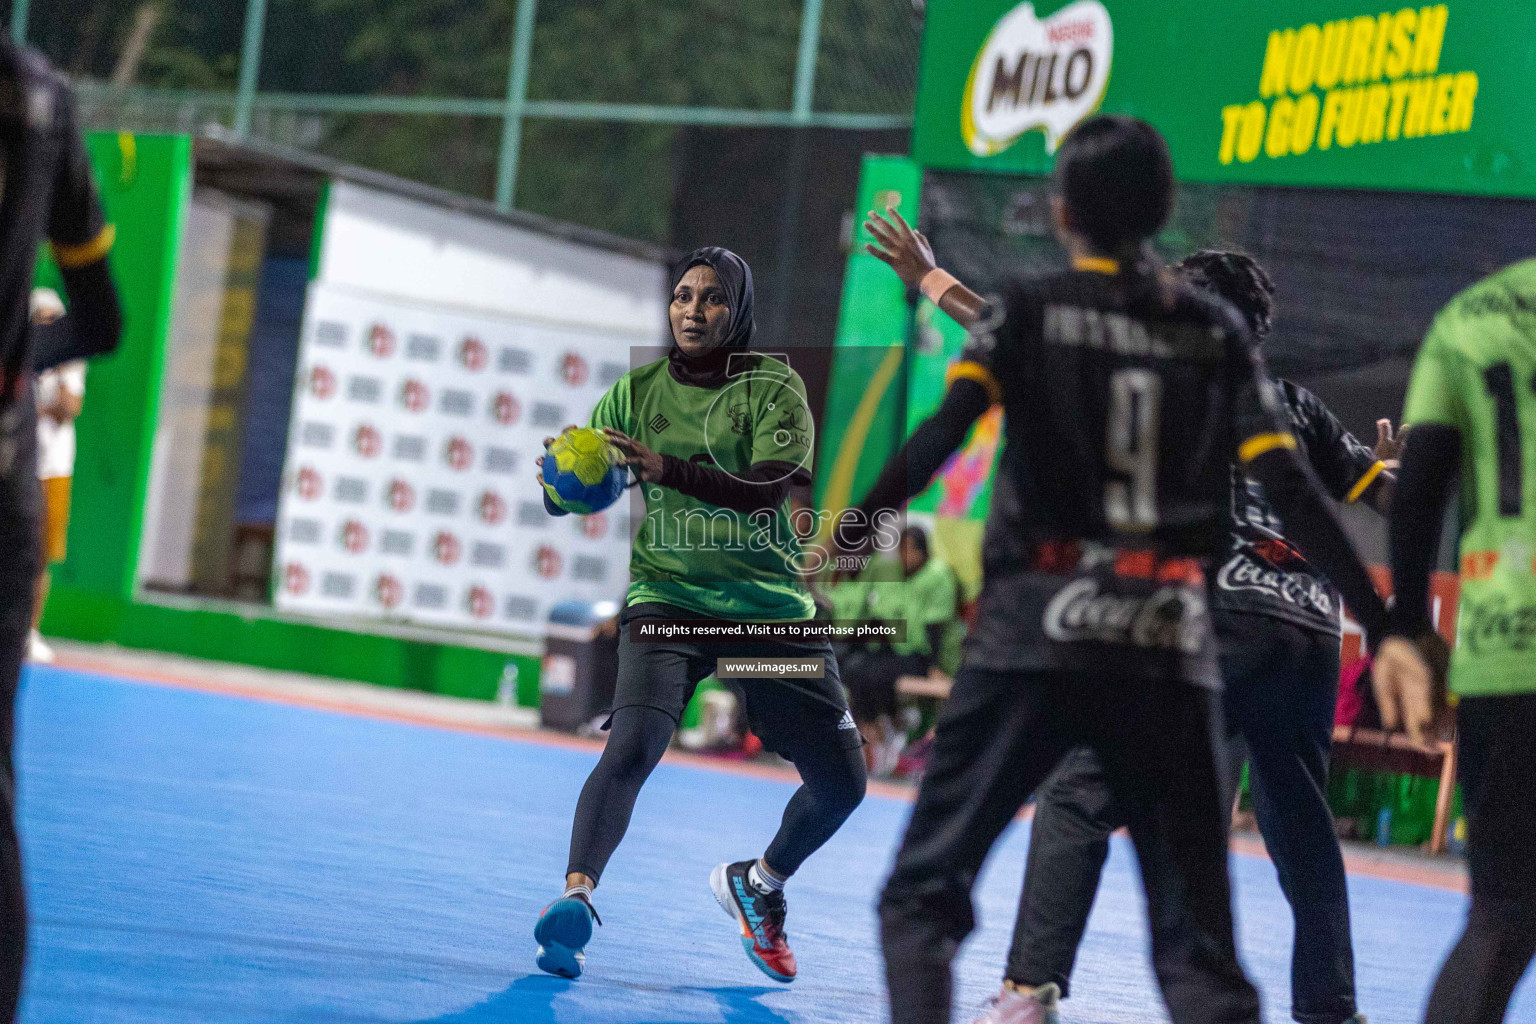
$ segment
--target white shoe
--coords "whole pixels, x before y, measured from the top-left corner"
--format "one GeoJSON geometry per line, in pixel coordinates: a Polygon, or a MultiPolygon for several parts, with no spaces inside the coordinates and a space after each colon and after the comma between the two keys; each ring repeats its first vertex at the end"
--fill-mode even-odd
{"type": "Polygon", "coordinates": [[[27,660],[38,663],[51,663],[55,661],[55,652],[44,640],[38,631],[34,629],[29,633],[27,660]]]}
{"type": "Polygon", "coordinates": [[[1059,1024],[1058,1002],[1059,988],[1055,983],[1048,983],[1025,993],[1007,987],[991,998],[982,1014],[972,1024],[1059,1024]]]}

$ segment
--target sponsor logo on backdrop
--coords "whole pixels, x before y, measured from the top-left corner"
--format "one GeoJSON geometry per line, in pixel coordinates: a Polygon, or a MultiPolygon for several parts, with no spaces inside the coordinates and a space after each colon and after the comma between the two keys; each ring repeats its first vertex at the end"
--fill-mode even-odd
{"type": "Polygon", "coordinates": [[[368,483],[365,479],[355,477],[343,477],[336,478],[334,495],[336,501],[350,503],[363,503],[367,501],[368,483]]]}
{"type": "Polygon", "coordinates": [[[286,591],[290,594],[300,596],[307,594],[311,586],[311,575],[307,567],[299,563],[291,563],[286,564],[283,573],[283,584],[286,591]]]}
{"type": "Polygon", "coordinates": [[[366,526],[357,519],[348,519],[343,523],[339,536],[339,542],[342,548],[351,554],[359,554],[366,550],[369,544],[370,535],[366,526]]]}
{"type": "Polygon", "coordinates": [[[322,321],[317,324],[315,335],[315,340],[318,345],[329,347],[344,347],[346,342],[347,328],[345,324],[332,321],[322,321]]]}
{"type": "Polygon", "coordinates": [[[492,404],[492,414],[496,422],[505,426],[515,425],[521,414],[521,406],[516,397],[509,392],[501,391],[496,394],[492,404]]]}
{"type": "Polygon", "coordinates": [[[526,374],[530,372],[532,364],[532,356],[527,350],[507,347],[501,349],[498,358],[498,370],[505,373],[526,374]]]}
{"type": "Polygon", "coordinates": [[[460,389],[444,389],[441,395],[439,406],[442,413],[450,415],[468,416],[472,414],[474,405],[474,396],[471,391],[460,389]]]}
{"type": "Polygon", "coordinates": [[[324,488],[323,479],[320,473],[311,466],[302,466],[295,477],[295,491],[300,498],[307,501],[313,501],[320,496],[324,488]]]}
{"type": "Polygon", "coordinates": [[[506,519],[508,511],[507,502],[497,493],[487,490],[480,495],[477,505],[478,514],[481,521],[489,525],[498,525],[506,519]]]}
{"type": "Polygon", "coordinates": [[[479,372],[487,366],[489,361],[489,350],[485,343],[475,336],[471,335],[463,338],[458,349],[458,357],[461,365],[471,372],[479,372]]]}
{"type": "Polygon", "coordinates": [[[394,478],[389,483],[386,494],[386,501],[389,508],[393,511],[399,513],[405,513],[410,511],[414,508],[416,501],[415,489],[405,480],[401,478],[394,478]]]}
{"type": "Polygon", "coordinates": [[[353,449],[361,457],[367,459],[375,458],[380,454],[383,444],[383,438],[381,432],[371,424],[363,423],[356,428],[353,435],[353,449]]]}
{"type": "Polygon", "coordinates": [[[460,495],[457,491],[440,488],[433,488],[428,491],[427,497],[426,508],[429,513],[441,515],[457,515],[460,507],[460,495]]]}
{"type": "Polygon", "coordinates": [[[394,442],[393,454],[395,458],[407,461],[422,462],[426,457],[427,443],[426,438],[418,435],[396,435],[394,442]]]}
{"type": "Polygon", "coordinates": [[[424,411],[430,406],[431,398],[430,390],[424,382],[414,378],[408,378],[401,383],[399,395],[400,404],[407,410],[413,413],[419,413],[424,411]]]}
{"type": "Polygon", "coordinates": [[[462,556],[462,543],[457,536],[447,531],[440,531],[433,537],[432,550],[434,559],[442,565],[452,565],[458,563],[462,556]]]}
{"type": "Polygon", "coordinates": [[[325,400],[331,398],[336,394],[338,383],[335,373],[326,366],[318,364],[311,368],[308,383],[310,392],[316,399],[325,400]]]}
{"type": "Polygon", "coordinates": [[[365,346],[372,355],[378,358],[387,358],[393,354],[397,346],[397,338],[394,332],[387,326],[381,323],[371,325],[365,338],[365,346]]]}
{"type": "Polygon", "coordinates": [[[495,599],[489,590],[483,585],[474,585],[467,592],[465,602],[466,610],[475,617],[480,619],[489,618],[495,610],[495,599]]]}
{"type": "Polygon", "coordinates": [[[1302,156],[1308,153],[1404,141],[1471,131],[1480,79],[1474,70],[1441,71],[1441,54],[1448,32],[1450,13],[1447,3],[1385,12],[1363,11],[1353,17],[1270,30],[1258,79],[1257,98],[1221,106],[1218,158],[1223,165],[1302,156]]]}
{"type": "Polygon", "coordinates": [[[379,378],[371,377],[354,376],[349,379],[348,386],[348,400],[373,404],[379,401],[382,389],[382,382],[379,378]]]}
{"type": "Polygon", "coordinates": [[[449,439],[445,447],[444,456],[444,463],[457,472],[469,469],[474,460],[474,448],[465,437],[455,435],[449,439]]]}
{"type": "Polygon", "coordinates": [[[562,358],[560,364],[560,374],[563,381],[569,386],[576,387],[584,385],[590,377],[590,369],[587,360],[577,353],[568,351],[562,358]]]}
{"type": "Polygon", "coordinates": [[[379,605],[386,609],[393,609],[399,606],[404,598],[404,587],[401,581],[391,574],[383,573],[376,578],[373,589],[374,598],[379,605]]]}
{"type": "Polygon", "coordinates": [[[1193,589],[1181,586],[1164,587],[1150,593],[1118,593],[1105,590],[1099,580],[1087,578],[1070,582],[1052,598],[1045,611],[1043,625],[1046,636],[1057,642],[1089,641],[1195,654],[1200,651],[1208,629],[1205,602],[1193,589]]]}
{"type": "Polygon", "coordinates": [[[1099,108],[1108,86],[1113,50],[1113,29],[1109,12],[1099,0],[1078,0],[1044,19],[1037,18],[1032,2],[1017,5],[997,22],[972,65],[962,100],[961,129],[966,146],[977,156],[993,156],[1011,147],[1026,133],[1037,130],[1044,133],[1046,152],[1053,153],[1070,130],[1099,108]]]}
{"type": "Polygon", "coordinates": [[[559,576],[563,567],[563,559],[559,551],[548,545],[541,545],[535,551],[533,561],[534,571],[541,577],[545,579],[553,579],[559,576]]]}
{"type": "Polygon", "coordinates": [[[607,516],[602,512],[598,512],[578,518],[578,527],[581,534],[588,539],[597,540],[606,535],[608,527],[607,516]]]}

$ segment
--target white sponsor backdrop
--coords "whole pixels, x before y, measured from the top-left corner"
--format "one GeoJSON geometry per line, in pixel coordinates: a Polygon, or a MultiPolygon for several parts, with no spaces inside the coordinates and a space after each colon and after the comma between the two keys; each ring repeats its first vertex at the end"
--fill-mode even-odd
{"type": "Polygon", "coordinates": [[[631,346],[654,344],[654,335],[589,329],[506,315],[470,313],[412,299],[393,299],[322,281],[313,283],[307,303],[276,536],[275,602],[282,609],[314,614],[371,617],[447,627],[528,635],[542,632],[552,604],[568,599],[619,599],[627,583],[629,528],[626,499],[594,517],[547,517],[534,478],[542,439],[569,423],[584,424],[601,393],[627,369],[631,346]]]}

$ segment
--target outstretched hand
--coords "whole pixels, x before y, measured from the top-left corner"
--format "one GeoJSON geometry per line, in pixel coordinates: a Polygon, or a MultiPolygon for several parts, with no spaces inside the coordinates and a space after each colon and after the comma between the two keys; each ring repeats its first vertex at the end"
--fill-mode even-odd
{"type": "Polygon", "coordinates": [[[1394,434],[1392,421],[1386,418],[1376,420],[1377,438],[1373,451],[1376,459],[1388,464],[1388,468],[1394,469],[1398,467],[1407,439],[1408,429],[1405,425],[1394,434]]]}
{"type": "Polygon", "coordinates": [[[660,482],[663,470],[663,456],[625,434],[612,428],[602,428],[602,432],[611,444],[618,449],[622,457],[619,464],[633,469],[636,475],[644,482],[660,482]]]}
{"type": "Polygon", "coordinates": [[[1435,740],[1439,723],[1447,707],[1444,685],[1449,650],[1438,634],[1430,633],[1416,642],[1401,636],[1392,636],[1383,640],[1374,658],[1372,673],[1373,688],[1383,726],[1388,731],[1404,730],[1417,743],[1424,744],[1435,740]]]}
{"type": "MultiPolygon", "coordinates": [[[[540,456],[535,459],[535,464],[540,470],[536,477],[537,482],[542,486],[545,482],[542,473],[542,467],[545,456],[540,456]]],[[[557,438],[547,436],[542,441],[542,446],[546,451],[549,447],[557,438]]],[[[562,428],[561,435],[580,428],[573,424],[569,424],[562,428]]]]}
{"type": "Polygon", "coordinates": [[[908,288],[917,288],[928,273],[937,267],[932,248],[925,236],[911,227],[894,207],[889,207],[884,215],[871,210],[863,226],[875,239],[876,243],[866,243],[865,251],[891,266],[908,288]]]}

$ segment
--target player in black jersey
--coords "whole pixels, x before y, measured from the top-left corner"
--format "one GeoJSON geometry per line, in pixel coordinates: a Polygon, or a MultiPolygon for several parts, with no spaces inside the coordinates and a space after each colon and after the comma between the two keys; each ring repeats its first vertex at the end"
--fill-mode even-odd
{"type": "Polygon", "coordinates": [[[40,502],[36,474],[36,416],[31,382],[33,371],[114,349],[122,329],[118,305],[105,260],[114,235],[102,216],[66,82],[36,53],[0,40],[0,320],[0,747],[0,971],[0,1023],[13,1021],[19,994],[25,941],[25,914],[19,850],[15,828],[15,783],[12,757],[14,701],[32,613],[32,587],[37,571],[40,502]],[[74,330],[67,336],[52,334],[34,350],[29,330],[29,302],[39,241],[49,238],[66,284],[74,330]]]}
{"type": "MultiPolygon", "coordinates": [[[[1227,783],[1235,786],[1243,757],[1249,757],[1255,815],[1295,918],[1292,966],[1292,1015],[1303,1024],[1364,1022],[1357,1012],[1345,871],[1326,795],[1339,670],[1340,606],[1338,592],[1285,541],[1282,524],[1258,484],[1233,467],[1228,554],[1213,583],[1214,626],[1221,656],[1224,718],[1231,738],[1227,783]]],[[[1077,949],[1084,933],[1113,831],[1123,824],[1092,750],[1071,753],[1036,795],[1024,887],[1003,987],[975,1024],[1055,1024],[1057,998],[1066,996],[1077,949]]],[[[1368,502],[1384,513],[1394,475],[1373,451],[1352,436],[1314,394],[1286,380],[1276,381],[1283,410],[1312,468],[1336,500],[1368,502]]],[[[1256,340],[1268,335],[1273,321],[1273,284],[1258,263],[1243,254],[1204,251],[1182,261],[1179,275],[1197,287],[1223,297],[1241,314],[1256,340]]],[[[1223,792],[1222,807],[1232,806],[1231,790],[1223,792]]]]}
{"type": "MultiPolygon", "coordinates": [[[[1293,529],[1291,538],[1340,587],[1373,639],[1386,615],[1368,577],[1308,470],[1294,455],[1298,440],[1277,409],[1265,371],[1242,323],[1229,306],[1163,274],[1146,245],[1171,210],[1174,184],[1166,143],[1149,124],[1124,116],[1100,116],[1077,127],[1057,154],[1052,205],[1057,232],[1072,258],[1073,271],[1040,279],[1008,281],[954,367],[943,403],[887,466],[863,503],[839,521],[839,543],[856,548],[868,523],[919,493],[990,405],[1003,404],[1005,434],[984,541],[984,585],[964,661],[937,727],[934,750],[880,908],[893,1022],[931,1024],[950,1020],[950,959],[974,922],[969,893],[988,850],[1015,813],[1068,751],[1085,744],[1096,752],[1135,842],[1147,894],[1155,970],[1174,1023],[1258,1021],[1258,998],[1236,959],[1226,863],[1226,824],[1212,733],[1218,674],[1203,574],[1225,548],[1230,465],[1236,455],[1293,529]]],[[[987,303],[933,267],[928,257],[923,289],[955,318],[973,322],[987,303]]]]}

